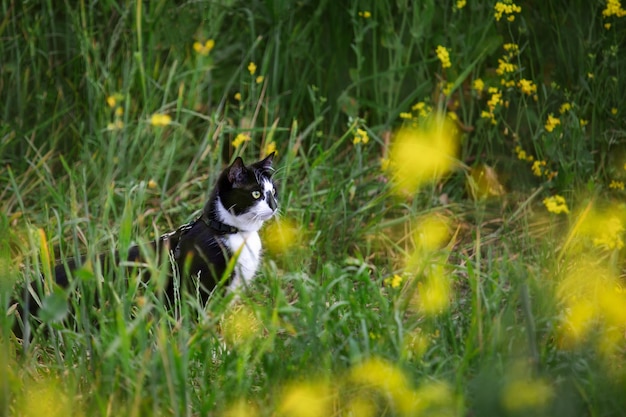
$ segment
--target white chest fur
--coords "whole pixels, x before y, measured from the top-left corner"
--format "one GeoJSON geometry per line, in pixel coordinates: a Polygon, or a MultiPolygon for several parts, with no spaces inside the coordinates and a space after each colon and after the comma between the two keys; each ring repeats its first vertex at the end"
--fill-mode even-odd
{"type": "Polygon", "coordinates": [[[250,283],[258,269],[261,257],[261,241],[258,233],[255,231],[253,232],[240,232],[225,236],[225,242],[236,261],[233,273],[233,278],[229,286],[229,290],[234,290],[245,284],[246,285],[250,283]]]}

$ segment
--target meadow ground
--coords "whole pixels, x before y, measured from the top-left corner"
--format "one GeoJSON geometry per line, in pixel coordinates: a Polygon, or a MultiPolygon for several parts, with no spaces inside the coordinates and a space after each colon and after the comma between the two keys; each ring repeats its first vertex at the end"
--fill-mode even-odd
{"type": "MultiPolygon", "coordinates": [[[[626,89],[626,12],[618,1],[381,1],[329,2],[302,1],[94,2],[60,3],[3,1],[0,36],[0,309],[7,311],[14,287],[72,256],[114,252],[168,231],[197,216],[221,168],[238,154],[250,161],[276,150],[281,216],[262,231],[267,254],[257,280],[237,304],[218,294],[205,307],[186,294],[172,311],[164,307],[158,279],[145,286],[119,279],[121,266],[103,272],[93,261],[74,275],[75,298],[47,283],[40,322],[27,345],[10,335],[14,314],[0,314],[0,415],[337,416],[413,416],[622,415],[626,405],[626,285],[624,278],[626,131],[624,96],[626,89]]],[[[153,275],[163,275],[169,266],[148,262],[153,275]]]]}

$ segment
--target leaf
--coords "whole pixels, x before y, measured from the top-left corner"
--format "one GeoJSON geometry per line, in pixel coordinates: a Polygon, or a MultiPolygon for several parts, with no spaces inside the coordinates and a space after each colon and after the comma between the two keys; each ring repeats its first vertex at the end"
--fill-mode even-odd
{"type": "Polygon", "coordinates": [[[42,302],[42,305],[39,316],[44,323],[53,323],[60,322],[65,319],[68,314],[68,303],[66,290],[56,287],[49,295],[45,296],[42,302]]]}

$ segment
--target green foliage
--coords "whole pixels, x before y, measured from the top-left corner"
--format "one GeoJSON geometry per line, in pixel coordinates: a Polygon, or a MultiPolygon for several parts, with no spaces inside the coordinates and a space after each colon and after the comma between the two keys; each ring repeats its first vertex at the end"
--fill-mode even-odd
{"type": "Polygon", "coordinates": [[[121,2],[2,2],[0,56],[0,307],[0,357],[0,415],[413,415],[438,413],[448,415],[611,415],[623,411],[626,374],[617,364],[624,360],[624,229],[623,190],[626,179],[626,129],[623,105],[626,29],[615,2],[562,1],[513,3],[448,1],[342,2],[321,1],[121,2]],[[161,293],[170,265],[158,265],[149,253],[146,267],[156,279],[144,284],[135,273],[123,280],[127,265],[100,265],[95,256],[128,248],[133,242],[150,240],[198,215],[221,168],[238,154],[249,160],[278,150],[277,176],[283,218],[276,222],[291,231],[266,256],[256,283],[234,303],[232,294],[216,295],[203,307],[194,294],[183,294],[169,310],[161,293]],[[460,132],[460,153],[454,156],[454,169],[418,190],[394,193],[391,170],[396,129],[420,127],[435,113],[448,115],[460,132]],[[33,338],[21,344],[9,333],[16,316],[10,302],[21,282],[34,279],[52,265],[83,254],[88,263],[73,274],[70,296],[52,285],[42,300],[42,321],[32,321],[33,338]],[[571,281],[587,291],[569,295],[571,281]],[[498,6],[507,10],[496,20],[498,6]]]}

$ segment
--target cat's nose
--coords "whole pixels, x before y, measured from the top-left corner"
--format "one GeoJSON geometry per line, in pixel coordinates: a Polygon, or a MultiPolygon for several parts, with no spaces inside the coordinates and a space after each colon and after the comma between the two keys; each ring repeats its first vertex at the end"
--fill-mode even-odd
{"type": "Polygon", "coordinates": [[[274,211],[277,209],[277,202],[275,196],[269,191],[267,192],[266,193],[266,200],[270,208],[274,211]]]}

